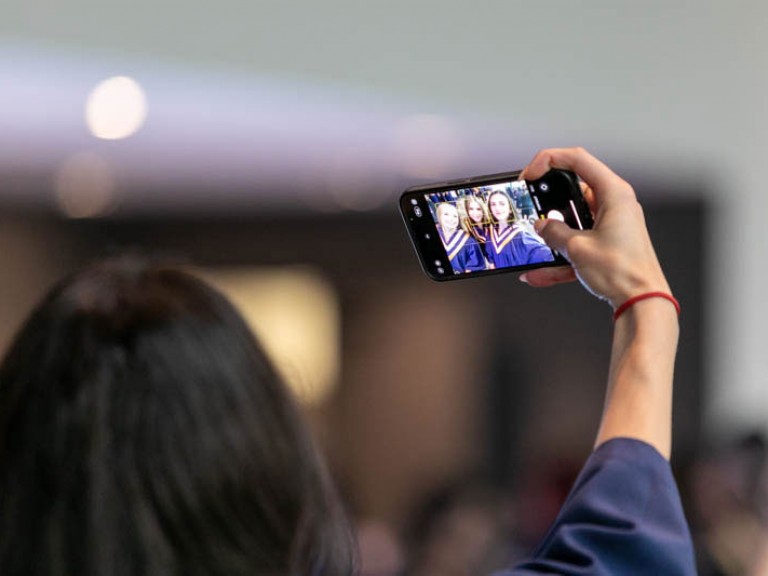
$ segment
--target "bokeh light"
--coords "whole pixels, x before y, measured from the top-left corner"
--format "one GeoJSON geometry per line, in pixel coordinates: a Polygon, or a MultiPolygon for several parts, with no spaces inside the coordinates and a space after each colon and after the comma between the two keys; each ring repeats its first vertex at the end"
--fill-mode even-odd
{"type": "Polygon", "coordinates": [[[322,275],[310,268],[300,267],[272,268],[258,268],[242,267],[199,271],[200,275],[219,289],[231,300],[257,335],[285,381],[300,402],[312,406],[319,405],[330,395],[338,381],[340,360],[340,315],[337,293],[322,275]]]}
{"type": "Polygon", "coordinates": [[[93,89],[87,99],[85,116],[87,125],[91,133],[98,138],[110,140],[114,140],[126,138],[136,133],[142,126],[146,119],[148,111],[147,100],[143,89],[134,79],[123,76],[117,76],[102,81],[93,89]]]}
{"type": "Polygon", "coordinates": [[[91,218],[106,215],[115,205],[116,180],[112,166],[103,158],[93,153],[85,152],[72,156],[61,165],[55,176],[54,187],[56,202],[63,213],[70,218],[91,218]]]}

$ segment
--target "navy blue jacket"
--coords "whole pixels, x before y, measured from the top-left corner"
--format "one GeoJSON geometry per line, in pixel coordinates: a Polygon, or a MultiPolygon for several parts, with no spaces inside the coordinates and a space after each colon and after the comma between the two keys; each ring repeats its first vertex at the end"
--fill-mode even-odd
{"type": "Polygon", "coordinates": [[[524,576],[546,574],[581,575],[658,575],[669,576],[696,575],[696,570],[690,532],[685,519],[678,491],[668,462],[651,446],[641,441],[622,438],[608,441],[595,450],[586,463],[548,534],[530,559],[509,570],[499,572],[494,576],[524,576]]]}

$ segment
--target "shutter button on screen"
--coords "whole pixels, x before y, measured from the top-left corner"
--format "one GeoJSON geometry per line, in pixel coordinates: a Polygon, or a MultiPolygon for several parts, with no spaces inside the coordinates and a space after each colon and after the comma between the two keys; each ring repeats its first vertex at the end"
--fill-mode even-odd
{"type": "Polygon", "coordinates": [[[561,222],[565,221],[564,215],[560,211],[556,210],[550,210],[547,214],[547,219],[557,220],[561,222]]]}

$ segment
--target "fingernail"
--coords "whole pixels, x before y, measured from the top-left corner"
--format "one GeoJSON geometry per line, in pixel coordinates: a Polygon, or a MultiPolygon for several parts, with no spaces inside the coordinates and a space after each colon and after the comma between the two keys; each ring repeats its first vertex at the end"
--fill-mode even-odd
{"type": "Polygon", "coordinates": [[[528,279],[528,277],[526,273],[519,275],[519,280],[524,283],[529,284],[528,279]]]}

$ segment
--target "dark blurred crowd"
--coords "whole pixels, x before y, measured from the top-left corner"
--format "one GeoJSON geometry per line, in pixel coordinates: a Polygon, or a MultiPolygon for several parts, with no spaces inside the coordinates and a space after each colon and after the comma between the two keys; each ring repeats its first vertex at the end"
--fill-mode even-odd
{"type": "Polygon", "coordinates": [[[699,571],[702,576],[737,575],[760,576],[768,574],[768,467],[766,463],[766,439],[763,434],[753,433],[742,437],[725,447],[710,451],[708,455],[695,459],[682,478],[682,495],[688,500],[686,507],[696,547],[699,571]]]}
{"type": "MultiPolygon", "coordinates": [[[[578,471],[578,461],[549,463],[533,469],[510,491],[493,488],[490,483],[475,479],[458,481],[427,495],[407,526],[397,529],[369,519],[360,522],[358,532],[363,576],[465,576],[490,573],[513,563],[531,552],[554,518],[578,471]]],[[[695,544],[700,576],[768,576],[768,453],[766,437],[761,433],[749,433],[726,445],[704,449],[675,469],[695,544]]]]}

